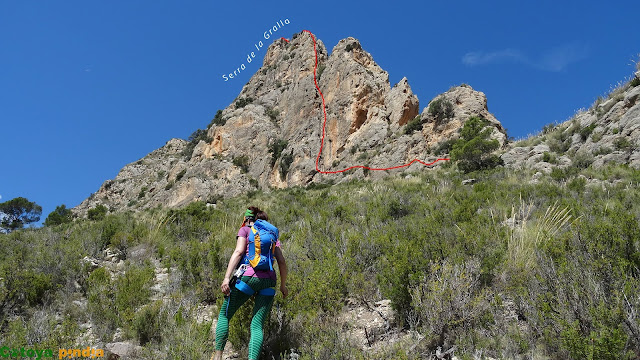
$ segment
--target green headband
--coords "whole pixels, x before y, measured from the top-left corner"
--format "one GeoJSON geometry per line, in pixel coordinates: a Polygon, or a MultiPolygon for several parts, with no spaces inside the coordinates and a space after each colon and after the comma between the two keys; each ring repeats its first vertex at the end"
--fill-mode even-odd
{"type": "Polygon", "coordinates": [[[248,209],[247,209],[245,213],[244,214],[245,217],[254,217],[254,215],[252,211],[248,209]]]}

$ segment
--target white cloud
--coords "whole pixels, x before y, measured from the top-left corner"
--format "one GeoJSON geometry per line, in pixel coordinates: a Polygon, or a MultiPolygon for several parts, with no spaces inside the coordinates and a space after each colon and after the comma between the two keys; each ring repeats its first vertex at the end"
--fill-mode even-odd
{"type": "Polygon", "coordinates": [[[507,49],[490,52],[478,51],[466,53],[462,58],[462,63],[468,66],[473,66],[502,63],[519,63],[545,71],[557,72],[565,69],[571,64],[582,60],[588,57],[589,51],[588,47],[583,44],[572,43],[549,49],[533,57],[528,55],[517,49],[507,49]]]}
{"type": "Polygon", "coordinates": [[[589,51],[587,45],[573,44],[568,44],[551,49],[543,54],[536,63],[540,69],[551,71],[560,71],[565,69],[569,64],[577,62],[587,58],[589,51]]]}
{"type": "Polygon", "coordinates": [[[492,63],[497,63],[513,61],[514,62],[521,62],[527,59],[525,57],[520,51],[513,49],[505,49],[500,51],[490,52],[484,52],[480,51],[474,52],[470,52],[464,55],[461,61],[466,65],[471,66],[482,65],[492,63]]]}

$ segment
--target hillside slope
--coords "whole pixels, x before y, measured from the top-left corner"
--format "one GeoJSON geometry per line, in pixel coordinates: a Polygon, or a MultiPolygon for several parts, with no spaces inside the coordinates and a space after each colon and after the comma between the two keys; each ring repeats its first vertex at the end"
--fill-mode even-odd
{"type": "MultiPolygon", "coordinates": [[[[215,209],[197,201],[179,210],[159,209],[118,213],[93,221],[82,219],[60,226],[0,235],[0,343],[13,347],[58,348],[85,347],[104,349],[125,359],[210,359],[216,315],[222,300],[219,289],[242,214],[248,203],[264,208],[281,231],[282,248],[289,268],[289,298],[277,296],[266,330],[263,358],[288,359],[434,359],[438,351],[453,349],[457,359],[637,359],[640,354],[640,171],[624,166],[613,166],[606,169],[580,171],[601,179],[616,178],[616,182],[588,183],[577,177],[570,181],[557,181],[547,175],[531,183],[535,170],[498,169],[475,174],[476,184],[462,185],[463,176],[453,168],[389,177],[375,182],[359,180],[311,189],[291,188],[221,200],[215,209]]],[[[246,355],[251,306],[245,306],[232,321],[230,343],[241,358],[246,355]]]]}

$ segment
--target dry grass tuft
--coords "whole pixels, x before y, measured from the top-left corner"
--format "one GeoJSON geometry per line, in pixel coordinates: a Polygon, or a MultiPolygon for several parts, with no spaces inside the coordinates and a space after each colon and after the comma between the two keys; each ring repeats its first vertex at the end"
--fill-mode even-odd
{"type": "Polygon", "coordinates": [[[512,230],[508,242],[508,255],[512,266],[523,268],[530,268],[536,265],[535,251],[544,243],[555,237],[571,220],[572,216],[568,207],[560,207],[557,202],[547,208],[543,216],[536,220],[531,219],[534,206],[532,203],[525,203],[520,197],[520,203],[518,207],[512,206],[512,216],[504,221],[512,226],[512,230]]]}

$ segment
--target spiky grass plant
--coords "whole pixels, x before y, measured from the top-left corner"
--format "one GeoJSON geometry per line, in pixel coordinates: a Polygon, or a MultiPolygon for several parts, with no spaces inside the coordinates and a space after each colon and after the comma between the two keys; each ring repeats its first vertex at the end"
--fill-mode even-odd
{"type": "Polygon", "coordinates": [[[569,208],[559,206],[557,202],[547,208],[543,216],[536,220],[531,219],[534,206],[532,203],[527,203],[520,198],[520,203],[518,207],[513,206],[511,212],[512,231],[508,240],[508,255],[512,266],[525,269],[536,266],[535,252],[541,245],[555,237],[572,219],[569,208]]]}

